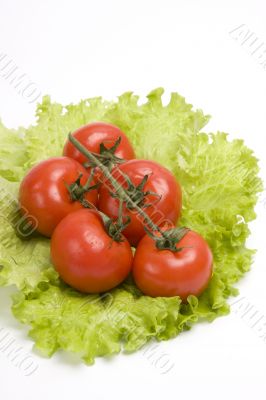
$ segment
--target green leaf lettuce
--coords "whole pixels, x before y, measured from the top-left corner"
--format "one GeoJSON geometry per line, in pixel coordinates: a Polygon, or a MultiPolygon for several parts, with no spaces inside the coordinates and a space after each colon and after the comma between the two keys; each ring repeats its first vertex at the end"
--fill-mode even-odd
{"type": "Polygon", "coordinates": [[[29,334],[34,340],[38,349],[46,355],[50,356],[59,349],[77,353],[86,363],[91,364],[97,356],[109,356],[123,349],[128,352],[135,351],[151,339],[166,340],[189,328],[199,320],[212,320],[229,312],[227,297],[238,293],[234,285],[250,267],[254,251],[244,247],[249,234],[248,223],[255,218],[254,207],[262,187],[256,158],[240,139],[231,141],[225,133],[207,134],[201,131],[210,119],[200,110],[194,110],[178,93],[173,93],[168,104],[164,107],[161,101],[163,90],[159,88],[150,93],[146,103],[140,105],[138,97],[129,92],[123,94],[114,102],[103,101],[100,97],[82,101],[78,104],[65,106],[53,103],[47,95],[38,107],[36,124],[27,129],[9,130],[0,125],[0,285],[16,285],[18,291],[14,297],[13,312],[20,321],[31,326],[29,334]],[[60,281],[50,261],[49,240],[36,236],[23,241],[16,232],[19,218],[17,195],[20,180],[29,168],[45,158],[61,155],[67,134],[83,124],[99,120],[109,122],[118,126],[126,133],[133,144],[139,158],[155,159],[170,169],[182,185],[183,193],[183,207],[181,223],[195,230],[204,236],[212,249],[214,257],[214,274],[207,290],[198,298],[191,295],[187,304],[181,304],[180,298],[152,298],[141,295],[130,278],[118,288],[101,296],[80,294],[60,281]]]}

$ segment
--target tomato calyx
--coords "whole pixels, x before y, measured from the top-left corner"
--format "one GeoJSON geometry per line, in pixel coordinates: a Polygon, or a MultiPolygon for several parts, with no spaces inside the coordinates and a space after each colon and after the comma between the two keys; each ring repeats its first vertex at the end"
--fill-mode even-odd
{"type": "Polygon", "coordinates": [[[123,230],[129,225],[130,221],[130,217],[128,217],[122,222],[118,219],[119,220],[115,221],[110,218],[105,214],[101,212],[100,212],[106,231],[111,238],[115,241],[118,242],[122,242],[125,240],[123,235],[122,234],[123,230]]]}
{"type": "Polygon", "coordinates": [[[106,231],[111,238],[115,241],[118,242],[122,242],[124,241],[124,237],[122,234],[123,230],[130,224],[131,220],[131,219],[128,215],[123,221],[123,202],[124,201],[120,200],[119,207],[119,213],[118,218],[116,221],[112,219],[102,212],[99,212],[102,218],[106,231]]]}
{"type": "Polygon", "coordinates": [[[147,234],[155,241],[156,247],[159,250],[169,250],[173,252],[178,252],[185,248],[183,247],[177,247],[177,245],[183,237],[187,234],[190,229],[186,227],[179,227],[175,228],[172,228],[162,232],[159,236],[150,231],[146,229],[145,229],[147,234]]]}
{"type": "Polygon", "coordinates": [[[80,173],[77,179],[72,183],[70,185],[65,183],[65,185],[69,193],[71,201],[74,202],[74,201],[78,201],[86,208],[92,208],[92,206],[90,202],[84,198],[85,194],[93,190],[95,190],[99,187],[99,183],[92,185],[91,184],[93,179],[94,173],[93,169],[85,185],[81,184],[82,173],[80,173]]]}
{"type": "MultiPolygon", "coordinates": [[[[122,137],[120,136],[115,142],[113,146],[109,148],[106,147],[104,143],[100,143],[100,150],[99,154],[92,152],[91,152],[97,160],[101,162],[101,164],[111,170],[118,164],[121,164],[125,162],[125,160],[116,156],[115,153],[121,143],[122,137]]],[[[93,168],[97,166],[98,165],[91,160],[83,164],[85,168],[89,167],[93,168]]]]}
{"type": "MultiPolygon", "coordinates": [[[[143,208],[147,208],[151,206],[152,204],[153,203],[148,203],[146,197],[148,196],[152,196],[157,197],[158,201],[162,198],[161,197],[160,195],[154,192],[150,191],[144,191],[144,188],[149,178],[149,175],[145,175],[142,180],[138,185],[134,185],[131,180],[126,174],[122,174],[125,179],[127,184],[127,188],[124,189],[125,192],[131,200],[131,202],[126,201],[126,206],[129,210],[133,210],[136,206],[143,208]]],[[[111,196],[115,198],[120,196],[121,195],[116,192],[110,192],[111,196]]]]}

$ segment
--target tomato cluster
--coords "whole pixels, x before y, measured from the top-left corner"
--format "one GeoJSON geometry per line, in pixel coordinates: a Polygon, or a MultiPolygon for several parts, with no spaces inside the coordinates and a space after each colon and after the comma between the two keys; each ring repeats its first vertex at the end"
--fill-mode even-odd
{"type": "Polygon", "coordinates": [[[51,238],[51,255],[52,261],[61,278],[68,284],[80,291],[88,293],[100,293],[111,289],[120,284],[131,272],[136,284],[143,293],[150,296],[180,296],[184,302],[189,294],[200,295],[207,286],[212,274],[212,254],[205,240],[198,234],[186,228],[176,228],[182,207],[182,195],[181,188],[174,175],[165,167],[154,161],[135,158],[134,150],[126,135],[116,126],[101,122],[97,122],[83,126],[70,135],[64,147],[62,157],[50,158],[33,167],[24,178],[20,186],[19,197],[22,212],[26,211],[37,220],[37,232],[51,238]],[[133,256],[132,247],[136,248],[133,256]]]}

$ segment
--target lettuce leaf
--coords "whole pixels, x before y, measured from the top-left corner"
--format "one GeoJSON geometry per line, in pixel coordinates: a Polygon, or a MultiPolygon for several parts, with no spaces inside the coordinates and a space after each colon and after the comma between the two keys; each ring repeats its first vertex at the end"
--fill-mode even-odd
{"type": "MultiPolygon", "coordinates": [[[[128,291],[122,288],[114,290],[102,296],[81,294],[61,284],[61,286],[41,285],[34,291],[27,295],[21,292],[14,296],[14,302],[13,311],[16,317],[23,323],[32,324],[33,327],[29,333],[36,343],[36,347],[46,356],[51,356],[56,350],[61,349],[78,353],[86,363],[91,364],[96,356],[111,355],[117,353],[121,350],[121,341],[128,352],[138,349],[152,337],[165,338],[173,337],[182,330],[185,321],[179,314],[180,299],[178,297],[153,299],[145,296],[136,297],[128,291]]],[[[192,317],[188,315],[187,320],[192,317]]]]}
{"type": "Polygon", "coordinates": [[[172,93],[169,103],[164,107],[162,100],[163,89],[159,88],[148,94],[146,103],[139,105],[139,97],[130,92],[124,93],[116,101],[108,102],[99,97],[82,101],[78,104],[65,106],[53,103],[47,95],[38,107],[36,124],[24,130],[12,131],[0,126],[1,159],[0,164],[0,194],[8,191],[16,199],[19,182],[25,172],[34,164],[47,157],[60,155],[68,132],[86,123],[99,120],[109,122],[118,126],[128,135],[134,146],[138,157],[154,159],[169,168],[180,182],[183,190],[183,207],[181,223],[201,233],[209,243],[214,255],[214,273],[208,288],[199,298],[190,295],[187,304],[182,304],[179,298],[151,298],[141,294],[130,279],[112,291],[101,296],[81,294],[63,284],[51,265],[49,253],[49,240],[39,237],[23,240],[16,235],[16,222],[18,217],[17,202],[12,203],[6,196],[0,196],[1,215],[0,236],[0,285],[17,285],[18,291],[13,300],[13,313],[22,323],[32,326],[29,333],[42,353],[49,356],[60,349],[76,353],[87,363],[92,364],[96,356],[108,356],[118,353],[122,348],[128,352],[135,351],[152,339],[165,340],[172,338],[201,320],[211,321],[229,312],[228,297],[238,292],[234,285],[250,268],[254,251],[245,247],[245,243],[249,233],[248,223],[256,217],[254,207],[262,187],[257,160],[252,151],[240,140],[231,140],[226,133],[207,134],[201,131],[210,119],[200,110],[196,110],[176,93],[172,93]]]}
{"type": "Polygon", "coordinates": [[[18,181],[24,176],[25,172],[24,165],[26,161],[26,147],[23,138],[24,133],[24,129],[21,128],[17,130],[8,129],[4,127],[0,119],[0,176],[5,178],[11,181],[18,181]]]}
{"type": "Polygon", "coordinates": [[[26,291],[33,289],[38,283],[48,281],[57,278],[57,274],[51,264],[50,259],[50,241],[44,237],[40,236],[22,239],[18,233],[23,231],[23,227],[25,223],[25,219],[20,215],[17,195],[19,184],[16,182],[12,182],[0,177],[0,263],[1,267],[0,276],[0,285],[5,286],[14,284],[19,289],[26,291]]]}

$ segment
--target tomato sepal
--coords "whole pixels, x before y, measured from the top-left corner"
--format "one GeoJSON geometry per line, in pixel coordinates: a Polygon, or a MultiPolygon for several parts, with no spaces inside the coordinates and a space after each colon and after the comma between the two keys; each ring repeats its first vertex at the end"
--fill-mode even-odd
{"type": "Polygon", "coordinates": [[[185,227],[179,227],[173,228],[163,231],[160,232],[160,236],[157,235],[153,232],[152,232],[145,227],[145,232],[146,230],[147,235],[153,239],[158,250],[169,250],[173,252],[177,252],[182,251],[183,247],[177,247],[177,245],[181,240],[190,230],[189,228],[185,227]]]}
{"type": "MultiPolygon", "coordinates": [[[[116,157],[115,153],[121,143],[122,137],[120,136],[115,142],[113,146],[111,148],[107,148],[104,144],[104,142],[100,143],[100,149],[99,154],[92,152],[93,155],[105,166],[110,170],[112,170],[116,165],[124,163],[126,160],[122,158],[116,157]]],[[[88,167],[92,168],[96,167],[96,164],[94,163],[91,160],[86,162],[82,165],[86,168],[88,168],[88,167]]]]}
{"type": "Polygon", "coordinates": [[[91,183],[93,180],[94,174],[94,170],[92,169],[89,177],[87,181],[84,186],[81,183],[81,179],[83,175],[81,172],[78,177],[73,183],[69,184],[65,183],[65,185],[69,193],[70,198],[72,202],[78,201],[86,208],[95,208],[95,206],[91,204],[88,200],[85,199],[85,194],[91,191],[95,190],[99,188],[100,184],[98,183],[91,185],[91,183]]]}
{"type": "MultiPolygon", "coordinates": [[[[125,179],[127,184],[127,188],[124,188],[125,193],[130,197],[131,201],[132,202],[126,202],[126,205],[127,209],[132,210],[134,209],[136,205],[143,208],[147,208],[151,206],[153,204],[151,203],[147,203],[146,200],[146,196],[152,196],[157,197],[157,198],[159,202],[162,196],[152,191],[144,191],[144,188],[148,180],[150,175],[146,174],[138,185],[134,185],[132,181],[129,177],[129,176],[125,174],[120,171],[120,172],[123,176],[125,179]],[[134,202],[134,205],[131,203],[134,202]]],[[[119,193],[110,191],[110,195],[114,198],[120,198],[121,195],[119,193]]]]}

